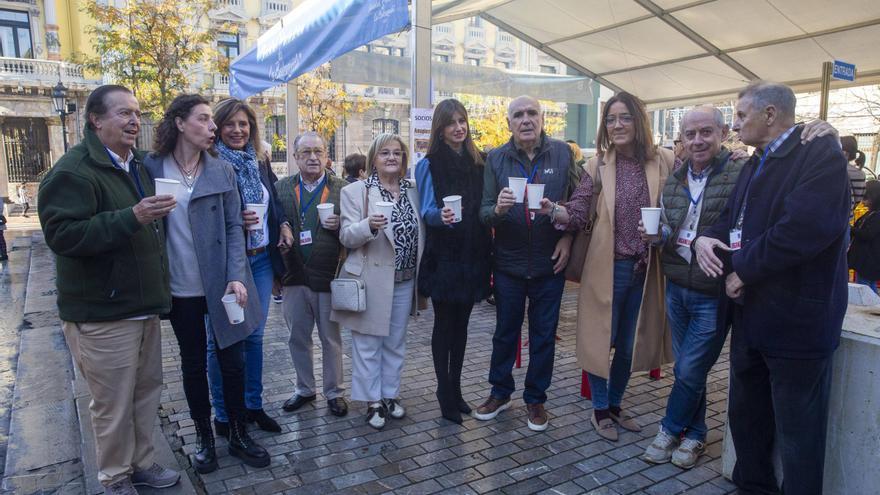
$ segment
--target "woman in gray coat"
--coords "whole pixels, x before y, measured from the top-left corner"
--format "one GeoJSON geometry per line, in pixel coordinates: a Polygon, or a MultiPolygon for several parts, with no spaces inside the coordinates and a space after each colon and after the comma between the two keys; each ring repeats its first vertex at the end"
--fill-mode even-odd
{"type": "Polygon", "coordinates": [[[145,164],[153,177],[179,181],[176,191],[177,207],[165,220],[172,303],[169,318],[179,344],[184,391],[196,429],[196,452],[192,463],[199,473],[217,470],[207,376],[207,342],[206,315],[210,322],[216,343],[230,425],[229,453],[251,466],[263,467],[271,463],[268,453],[249,437],[245,427],[246,413],[244,402],[244,341],[263,320],[257,293],[244,251],[240,202],[234,171],[230,164],[212,156],[215,126],[208,100],[198,95],[180,95],[170,104],[156,130],[155,152],[147,157],[145,164]],[[237,324],[230,323],[221,299],[226,294],[234,294],[239,305],[245,308],[245,320],[237,324]]]}

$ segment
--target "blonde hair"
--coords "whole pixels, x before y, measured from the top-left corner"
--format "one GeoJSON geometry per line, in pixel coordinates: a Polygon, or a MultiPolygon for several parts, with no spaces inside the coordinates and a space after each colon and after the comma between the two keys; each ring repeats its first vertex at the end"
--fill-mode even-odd
{"type": "Polygon", "coordinates": [[[368,151],[367,158],[366,171],[367,175],[371,175],[374,171],[374,161],[379,151],[392,140],[396,140],[400,145],[403,154],[401,166],[400,177],[405,177],[408,169],[409,157],[408,147],[401,137],[396,134],[384,133],[377,136],[372,143],[368,151]]]}

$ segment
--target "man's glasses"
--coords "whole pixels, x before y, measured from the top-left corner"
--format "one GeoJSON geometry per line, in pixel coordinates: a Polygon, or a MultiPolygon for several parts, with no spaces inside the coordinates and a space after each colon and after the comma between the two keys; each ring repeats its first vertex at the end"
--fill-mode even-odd
{"type": "Polygon", "coordinates": [[[296,152],[302,158],[307,158],[311,155],[314,155],[319,158],[323,156],[326,150],[320,149],[302,149],[296,152]]]}

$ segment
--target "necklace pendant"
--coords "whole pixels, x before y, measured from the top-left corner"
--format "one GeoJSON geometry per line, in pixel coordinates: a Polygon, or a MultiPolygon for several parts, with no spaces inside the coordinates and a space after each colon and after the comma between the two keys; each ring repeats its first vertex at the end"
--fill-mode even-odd
{"type": "Polygon", "coordinates": [[[192,193],[193,189],[193,187],[191,186],[187,186],[188,192],[191,193],[192,193]]]}

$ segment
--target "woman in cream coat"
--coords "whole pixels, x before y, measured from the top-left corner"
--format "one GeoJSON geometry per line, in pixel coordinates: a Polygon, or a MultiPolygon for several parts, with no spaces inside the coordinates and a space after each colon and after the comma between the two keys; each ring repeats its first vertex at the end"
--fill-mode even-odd
{"type": "Polygon", "coordinates": [[[384,427],[386,415],[399,420],[406,414],[398,399],[405,352],[406,328],[410,314],[417,309],[416,276],[423,249],[425,234],[419,211],[419,198],[414,184],[405,178],[408,160],[407,146],[398,135],[382,134],[375,139],[369,150],[367,160],[367,179],[350,184],[342,189],[340,198],[341,214],[340,242],[350,251],[338,277],[359,279],[365,282],[367,303],[365,312],[332,311],[331,319],[352,332],[352,400],[368,402],[367,422],[376,429],[384,427]],[[379,213],[375,204],[384,201],[394,203],[390,220],[379,213]]]}

